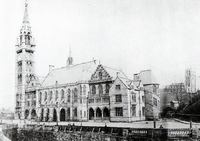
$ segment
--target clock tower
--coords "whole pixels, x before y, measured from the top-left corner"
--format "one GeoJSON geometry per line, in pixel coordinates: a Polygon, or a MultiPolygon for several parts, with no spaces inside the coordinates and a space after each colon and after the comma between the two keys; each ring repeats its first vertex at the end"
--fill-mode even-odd
{"type": "Polygon", "coordinates": [[[28,15],[28,5],[29,4],[25,3],[25,8],[23,20],[21,30],[20,28],[20,33],[19,37],[15,46],[16,48],[15,68],[15,112],[18,119],[24,119],[25,115],[26,97],[25,92],[29,83],[31,79],[35,78],[35,70],[34,72],[35,64],[34,58],[35,46],[34,39],[33,39],[30,25],[28,15]]]}

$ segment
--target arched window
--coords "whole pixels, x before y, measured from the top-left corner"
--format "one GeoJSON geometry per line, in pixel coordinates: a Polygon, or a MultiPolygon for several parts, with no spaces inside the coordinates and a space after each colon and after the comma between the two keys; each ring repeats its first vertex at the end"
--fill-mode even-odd
{"type": "Polygon", "coordinates": [[[74,100],[74,102],[78,102],[78,92],[76,87],[73,92],[74,100]]]}
{"type": "Polygon", "coordinates": [[[99,85],[99,94],[103,94],[103,89],[102,85],[99,85]]]}
{"type": "Polygon", "coordinates": [[[96,93],[96,87],[94,86],[92,86],[92,94],[95,95],[96,93]]]}
{"type": "Polygon", "coordinates": [[[58,91],[56,89],[55,101],[57,101],[58,97],[58,91]]]}
{"type": "Polygon", "coordinates": [[[64,90],[62,90],[61,93],[61,100],[65,99],[64,98],[64,90]]]}
{"type": "Polygon", "coordinates": [[[80,84],[80,95],[82,95],[82,86],[80,84]]]}
{"type": "Polygon", "coordinates": [[[109,94],[109,90],[110,88],[109,84],[106,84],[106,94],[109,94]]]}
{"type": "Polygon", "coordinates": [[[103,73],[99,72],[99,80],[102,80],[102,74],[103,73]]]}
{"type": "Polygon", "coordinates": [[[86,95],[86,86],[84,84],[83,89],[83,95],[86,95]]]}
{"type": "Polygon", "coordinates": [[[44,101],[48,100],[47,99],[47,92],[45,92],[44,101]]]}
{"type": "Polygon", "coordinates": [[[41,103],[42,99],[42,92],[40,92],[39,97],[39,103],[41,103]]]}
{"type": "Polygon", "coordinates": [[[52,99],[52,91],[50,91],[50,96],[49,101],[53,100],[52,99]]]}
{"type": "Polygon", "coordinates": [[[70,102],[70,97],[71,99],[70,93],[71,95],[71,91],[72,90],[68,89],[68,102],[70,102]]]}

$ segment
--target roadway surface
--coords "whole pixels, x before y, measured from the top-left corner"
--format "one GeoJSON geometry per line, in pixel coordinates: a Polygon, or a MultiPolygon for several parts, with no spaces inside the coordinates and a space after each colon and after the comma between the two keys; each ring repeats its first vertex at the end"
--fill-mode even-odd
{"type": "MultiPolygon", "coordinates": [[[[82,123],[82,126],[97,126],[101,127],[105,126],[106,123],[107,127],[122,127],[139,128],[154,128],[154,122],[152,121],[143,121],[128,123],[110,122],[106,121],[100,122],[91,122],[93,121],[85,122],[57,122],[35,122],[28,120],[24,121],[16,120],[4,120],[2,121],[3,123],[14,124],[12,123],[20,125],[18,126],[22,126],[25,124],[37,124],[44,125],[42,124],[48,125],[52,125],[52,126],[57,124],[59,125],[63,125],[74,124],[78,126],[80,126],[82,123]]],[[[175,119],[161,119],[163,120],[156,121],[156,128],[159,128],[161,124],[163,127],[164,128],[190,128],[190,123],[188,122],[175,119]]],[[[192,126],[194,128],[200,128],[200,123],[194,123],[193,121],[192,126]]]]}

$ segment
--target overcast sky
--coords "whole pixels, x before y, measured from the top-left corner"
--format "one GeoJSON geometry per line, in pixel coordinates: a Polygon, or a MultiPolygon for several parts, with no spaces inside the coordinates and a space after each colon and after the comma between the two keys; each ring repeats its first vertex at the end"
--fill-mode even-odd
{"type": "MultiPolygon", "coordinates": [[[[32,33],[36,42],[36,53],[35,57],[36,65],[36,74],[39,76],[46,76],[48,72],[48,66],[53,64],[56,68],[65,66],[69,51],[69,46],[71,46],[72,54],[75,64],[96,59],[98,63],[115,68],[122,69],[129,78],[133,78],[133,74],[151,68],[158,82],[161,86],[177,82],[183,82],[185,69],[191,67],[195,69],[197,75],[199,75],[200,59],[199,53],[200,41],[200,0],[105,0],[28,0],[28,7],[29,19],[32,29],[32,33]]],[[[25,0],[0,0],[0,69],[0,107],[10,108],[14,109],[14,98],[15,56],[15,45],[22,23],[24,11],[25,0]]]]}

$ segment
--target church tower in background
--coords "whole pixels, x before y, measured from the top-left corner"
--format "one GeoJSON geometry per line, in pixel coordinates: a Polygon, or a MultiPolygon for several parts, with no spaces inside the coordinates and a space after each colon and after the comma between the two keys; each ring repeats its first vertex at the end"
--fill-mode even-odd
{"type": "Polygon", "coordinates": [[[15,47],[16,47],[15,70],[15,112],[17,116],[18,119],[24,119],[25,113],[26,99],[25,92],[28,85],[31,80],[31,79],[35,78],[35,65],[34,58],[35,46],[34,39],[33,39],[30,25],[28,15],[28,5],[29,4],[25,3],[25,9],[23,19],[22,26],[20,30],[20,34],[16,44],[15,47]]]}
{"type": "Polygon", "coordinates": [[[190,68],[188,69],[186,69],[185,74],[185,86],[187,93],[196,93],[196,76],[195,71],[190,68]]]}

